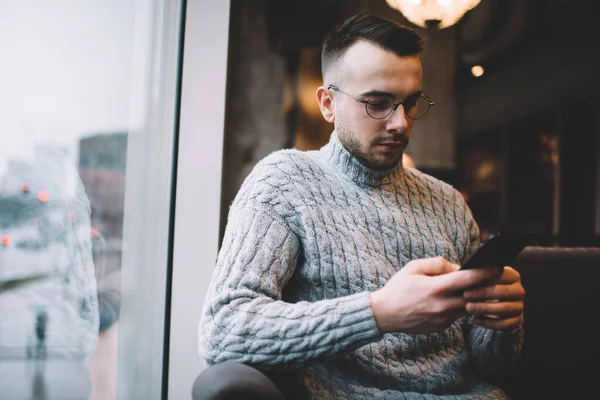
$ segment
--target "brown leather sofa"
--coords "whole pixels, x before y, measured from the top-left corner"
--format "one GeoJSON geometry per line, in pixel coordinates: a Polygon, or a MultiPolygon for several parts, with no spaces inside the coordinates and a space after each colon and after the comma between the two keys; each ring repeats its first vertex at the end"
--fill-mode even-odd
{"type": "Polygon", "coordinates": [[[526,289],[525,312],[525,340],[521,359],[511,378],[505,382],[504,387],[513,400],[528,399],[584,399],[596,397],[600,380],[600,338],[597,319],[600,315],[600,248],[566,247],[528,247],[519,254],[512,264],[520,272],[523,285],[526,289]]]}

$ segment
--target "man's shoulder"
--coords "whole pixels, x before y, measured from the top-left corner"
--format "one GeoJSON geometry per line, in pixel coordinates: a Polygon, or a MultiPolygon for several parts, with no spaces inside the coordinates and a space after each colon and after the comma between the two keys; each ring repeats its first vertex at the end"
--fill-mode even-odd
{"type": "Polygon", "coordinates": [[[257,163],[253,169],[252,174],[255,178],[260,180],[269,179],[285,178],[289,180],[291,178],[305,176],[307,172],[314,171],[318,163],[316,155],[317,151],[302,151],[295,149],[284,149],[273,152],[262,159],[257,163]]]}
{"type": "Polygon", "coordinates": [[[240,191],[245,193],[248,192],[253,197],[259,194],[264,195],[268,193],[276,194],[277,193],[293,191],[295,186],[299,185],[304,185],[311,182],[317,162],[311,152],[301,151],[294,149],[284,149],[273,152],[266,156],[256,163],[249,174],[245,179],[240,191]]]}
{"type": "Polygon", "coordinates": [[[458,190],[454,186],[431,175],[416,169],[408,168],[409,171],[414,178],[417,183],[424,184],[432,190],[436,191],[440,191],[446,195],[453,197],[459,195],[458,190]]]}
{"type": "Polygon", "coordinates": [[[264,157],[258,164],[265,164],[269,165],[276,164],[283,164],[310,163],[315,162],[315,158],[314,156],[317,151],[304,151],[296,149],[291,148],[287,149],[283,149],[275,151],[264,157]]]}
{"type": "Polygon", "coordinates": [[[234,207],[260,206],[269,205],[276,207],[279,214],[285,214],[293,207],[293,203],[299,198],[303,197],[306,193],[304,189],[309,186],[314,185],[317,179],[318,160],[313,152],[308,152],[291,149],[286,149],[273,152],[259,161],[246,178],[237,194],[233,204],[234,207]]]}

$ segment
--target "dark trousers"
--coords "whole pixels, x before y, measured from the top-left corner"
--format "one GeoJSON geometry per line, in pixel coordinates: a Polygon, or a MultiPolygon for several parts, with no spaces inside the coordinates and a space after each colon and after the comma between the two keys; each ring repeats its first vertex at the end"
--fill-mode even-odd
{"type": "Polygon", "coordinates": [[[261,372],[256,369],[246,365],[235,363],[222,363],[210,367],[204,370],[195,380],[192,391],[192,396],[193,400],[242,400],[246,399],[251,400],[285,400],[284,396],[271,379],[261,372]]]}

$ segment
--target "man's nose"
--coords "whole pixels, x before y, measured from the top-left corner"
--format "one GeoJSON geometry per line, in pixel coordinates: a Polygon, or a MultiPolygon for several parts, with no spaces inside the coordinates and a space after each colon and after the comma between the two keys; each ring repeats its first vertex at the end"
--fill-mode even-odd
{"type": "Polygon", "coordinates": [[[405,113],[404,106],[400,104],[395,110],[394,109],[388,118],[386,127],[387,131],[391,131],[401,133],[407,130],[409,123],[408,119],[405,113]]]}

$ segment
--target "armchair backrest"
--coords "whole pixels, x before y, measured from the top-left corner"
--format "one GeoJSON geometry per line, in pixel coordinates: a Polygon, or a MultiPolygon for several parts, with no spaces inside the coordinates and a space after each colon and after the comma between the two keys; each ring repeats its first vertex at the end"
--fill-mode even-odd
{"type": "Polygon", "coordinates": [[[520,272],[523,285],[527,292],[525,302],[525,339],[522,357],[513,377],[506,385],[506,389],[514,400],[537,398],[583,398],[592,390],[596,391],[600,369],[600,339],[595,326],[600,315],[600,248],[570,247],[527,247],[514,261],[512,266],[520,272]]]}

